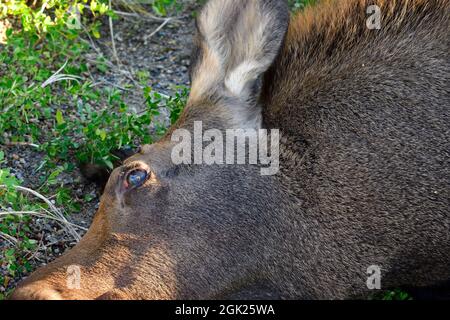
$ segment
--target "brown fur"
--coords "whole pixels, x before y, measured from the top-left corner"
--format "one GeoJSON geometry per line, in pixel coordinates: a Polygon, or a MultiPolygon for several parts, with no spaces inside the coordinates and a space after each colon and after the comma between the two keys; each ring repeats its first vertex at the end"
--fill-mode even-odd
{"type": "MultiPolygon", "coordinates": [[[[193,120],[203,120],[207,127],[223,129],[251,123],[262,110],[264,127],[282,129],[281,174],[263,177],[256,166],[174,166],[170,159],[170,135],[158,143],[145,148],[112,173],[91,229],[79,245],[63,257],[36,272],[15,291],[13,299],[50,298],[148,299],[254,297],[318,299],[364,297],[370,293],[366,286],[367,268],[373,264],[382,267],[382,288],[405,286],[430,286],[450,280],[449,151],[450,115],[449,0],[370,0],[329,1],[312,8],[292,19],[284,43],[279,31],[285,29],[283,1],[253,1],[252,10],[271,10],[261,13],[282,19],[266,26],[274,38],[261,37],[257,46],[267,49],[274,61],[268,72],[265,60],[237,40],[246,35],[247,28],[223,34],[221,48],[228,46],[230,55],[219,55],[213,64],[206,53],[210,48],[201,27],[197,39],[197,58],[193,64],[192,82],[197,85],[177,126],[191,129],[193,120]],[[240,97],[227,90],[227,72],[236,68],[236,56],[252,59],[259,65],[245,82],[240,97]],[[118,192],[124,175],[140,163],[150,166],[157,179],[129,193],[118,192]],[[82,290],[68,290],[65,286],[65,267],[77,263],[82,269],[82,290]],[[382,30],[368,30],[365,23],[367,6],[374,3],[382,6],[382,30]],[[264,72],[262,92],[256,78],[264,72]]],[[[221,31],[234,15],[220,17],[218,9],[207,14],[221,31]]],[[[249,12],[233,1],[243,22],[249,12]]],[[[212,0],[211,5],[219,9],[229,0],[212,0]]]]}

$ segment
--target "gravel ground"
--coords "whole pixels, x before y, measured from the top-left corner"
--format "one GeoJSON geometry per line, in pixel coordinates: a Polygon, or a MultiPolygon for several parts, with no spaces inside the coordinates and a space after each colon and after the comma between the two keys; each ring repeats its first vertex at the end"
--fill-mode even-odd
{"type": "MultiPolygon", "coordinates": [[[[114,58],[108,20],[103,25],[101,31],[102,37],[97,41],[88,54],[94,61],[98,54],[99,49],[106,58],[115,65],[105,73],[95,73],[91,75],[95,83],[100,85],[126,89],[125,101],[132,110],[140,111],[144,105],[143,94],[135,92],[143,80],[138,81],[140,74],[146,74],[145,83],[160,93],[168,95],[174,92],[174,85],[188,85],[188,69],[192,38],[195,26],[192,12],[196,9],[195,4],[187,4],[184,12],[177,16],[162,27],[160,31],[150,37],[148,36],[161,25],[162,21],[126,16],[121,16],[113,22],[115,44],[120,64],[114,58]],[[129,90],[130,85],[136,89],[129,90]]],[[[75,245],[76,241],[58,223],[44,219],[34,219],[31,228],[35,235],[33,238],[39,241],[40,250],[35,252],[30,262],[34,269],[50,262],[75,245]]],[[[6,162],[2,166],[10,169],[12,174],[23,181],[22,185],[37,191],[42,187],[42,178],[39,170],[45,156],[30,145],[16,145],[3,148],[6,162]]],[[[82,203],[81,213],[66,216],[69,221],[84,228],[88,228],[97,209],[100,195],[96,185],[88,182],[81,175],[77,167],[71,174],[64,173],[58,179],[65,187],[70,188],[82,203]],[[85,195],[90,195],[92,199],[89,203],[82,200],[85,195]]],[[[0,274],[6,278],[6,283],[0,285],[0,293],[15,287],[21,277],[10,279],[6,270],[6,263],[0,263],[0,274]]],[[[0,252],[10,245],[3,239],[0,243],[0,252]]],[[[85,232],[79,229],[80,236],[85,232]]]]}

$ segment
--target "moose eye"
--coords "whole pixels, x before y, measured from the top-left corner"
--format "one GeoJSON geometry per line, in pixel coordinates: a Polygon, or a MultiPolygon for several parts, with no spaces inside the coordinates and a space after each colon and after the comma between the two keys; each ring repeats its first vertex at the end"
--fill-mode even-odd
{"type": "Polygon", "coordinates": [[[127,177],[126,182],[126,187],[129,188],[135,188],[139,187],[143,185],[147,179],[148,175],[147,171],[141,169],[137,169],[130,172],[127,177]]]}

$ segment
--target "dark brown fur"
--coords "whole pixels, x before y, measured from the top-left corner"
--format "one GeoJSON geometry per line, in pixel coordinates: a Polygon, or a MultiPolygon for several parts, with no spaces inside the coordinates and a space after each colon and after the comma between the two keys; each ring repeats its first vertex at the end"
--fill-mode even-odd
{"type": "MultiPolygon", "coordinates": [[[[258,79],[252,77],[240,86],[228,86],[225,80],[235,67],[237,57],[255,58],[262,66],[252,76],[265,72],[264,59],[239,45],[246,41],[246,27],[229,33],[223,38],[230,54],[216,58],[201,29],[198,44],[202,53],[193,71],[194,92],[177,127],[191,128],[193,120],[203,120],[206,126],[223,129],[257,122],[257,114],[262,110],[264,127],[282,130],[281,172],[274,176],[262,176],[256,166],[173,166],[170,157],[170,134],[157,144],[145,147],[112,173],[91,229],[79,245],[63,257],[32,275],[15,292],[13,298],[54,298],[147,299],[253,297],[271,297],[313,299],[364,297],[371,293],[366,286],[367,268],[372,265],[381,266],[381,288],[436,285],[450,280],[449,151],[450,117],[449,1],[397,0],[336,0],[321,4],[292,19],[283,46],[281,37],[286,21],[266,25],[271,45],[262,44],[270,57],[279,52],[269,71],[265,73],[259,104],[255,104],[258,79]],[[124,174],[139,164],[150,166],[156,177],[152,183],[128,193],[118,192],[124,174]],[[65,286],[65,269],[70,264],[81,265],[81,290],[68,290],[65,286]],[[368,30],[366,8],[373,3],[382,6],[382,30],[368,30]],[[242,89],[242,95],[233,96],[242,89]]],[[[283,17],[286,9],[282,1],[255,0],[249,10],[260,10],[271,17],[283,17]]],[[[221,29],[220,14],[228,10],[211,10],[207,16],[221,29]]],[[[241,8],[242,26],[250,12],[241,8]]],[[[219,9],[228,2],[213,0],[219,9]]]]}
{"type": "MultiPolygon", "coordinates": [[[[270,72],[266,74],[263,92],[264,120],[268,127],[281,128],[286,140],[283,165],[285,176],[282,185],[302,203],[302,217],[298,220],[308,229],[307,219],[318,223],[318,230],[311,230],[311,236],[321,238],[318,250],[301,259],[305,273],[319,278],[314,295],[321,295],[329,283],[362,283],[365,276],[361,270],[372,261],[379,261],[385,273],[384,285],[428,285],[440,277],[450,279],[450,174],[449,142],[450,116],[450,44],[449,1],[362,1],[329,2],[318,8],[310,8],[291,23],[284,48],[270,72]],[[369,30],[365,24],[367,6],[374,3],[380,4],[382,14],[382,30],[369,30]],[[316,261],[334,261],[320,268],[316,261]],[[342,268],[337,267],[335,261],[340,261],[342,268]]],[[[318,243],[313,238],[302,244],[309,247],[309,243],[318,243]]]]}

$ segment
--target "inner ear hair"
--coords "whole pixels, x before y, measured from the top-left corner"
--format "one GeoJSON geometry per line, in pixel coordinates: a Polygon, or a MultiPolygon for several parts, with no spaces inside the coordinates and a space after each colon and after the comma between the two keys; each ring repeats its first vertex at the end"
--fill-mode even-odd
{"type": "Polygon", "coordinates": [[[197,23],[198,34],[195,39],[196,47],[194,61],[191,71],[192,84],[191,93],[191,99],[200,99],[206,95],[217,94],[218,91],[223,90],[223,94],[240,98],[242,100],[250,100],[254,94],[255,82],[272,64],[280,49],[289,24],[289,11],[285,0],[210,0],[205,6],[198,18],[197,23]]]}

